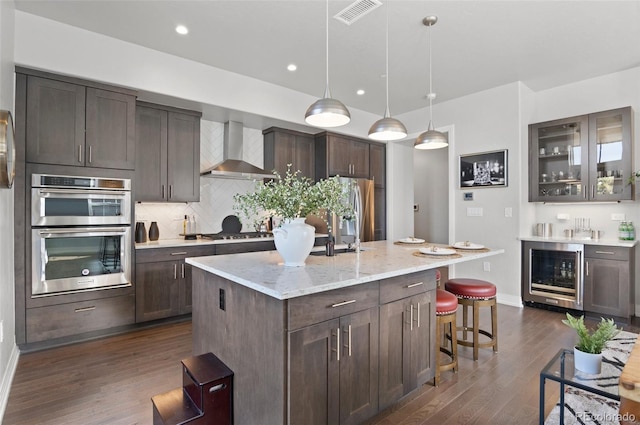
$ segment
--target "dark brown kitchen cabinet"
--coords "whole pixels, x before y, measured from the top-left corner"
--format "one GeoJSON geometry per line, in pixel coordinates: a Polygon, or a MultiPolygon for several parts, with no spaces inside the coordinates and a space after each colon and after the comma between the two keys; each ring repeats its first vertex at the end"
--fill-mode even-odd
{"type": "Polygon", "coordinates": [[[191,313],[192,299],[191,293],[192,287],[191,272],[191,266],[185,263],[184,258],[189,257],[215,255],[215,245],[206,245],[199,247],[188,247],[140,249],[136,251],[136,271],[135,275],[136,297],[136,322],[142,322],[191,313]]]}
{"type": "Polygon", "coordinates": [[[382,144],[370,143],[370,166],[369,179],[374,181],[375,188],[386,188],[386,146],[382,144]]]}
{"type": "Polygon", "coordinates": [[[324,178],[338,175],[344,177],[369,178],[370,172],[370,161],[369,142],[330,133],[323,132],[315,135],[316,147],[316,179],[324,178]]]}
{"type": "Polygon", "coordinates": [[[416,274],[397,277],[380,281],[381,298],[380,303],[380,390],[379,403],[382,410],[434,377],[435,354],[433,350],[435,327],[435,298],[434,283],[435,275],[431,276],[427,273],[414,273],[416,274]]]}
{"type": "Polygon", "coordinates": [[[135,305],[134,294],[90,300],[84,301],[60,304],[28,309],[26,317],[26,343],[34,343],[86,333],[126,325],[133,324],[135,319],[135,305]]]}
{"type": "Polygon", "coordinates": [[[290,368],[291,424],[358,424],[378,412],[378,308],[374,307],[369,309],[307,327],[290,333],[290,368]]]}
{"type": "Polygon", "coordinates": [[[199,201],[200,116],[199,112],[187,111],[138,101],[136,109],[136,148],[138,152],[135,169],[135,200],[141,202],[186,202],[199,201]]]}
{"type": "Polygon", "coordinates": [[[301,176],[307,177],[311,179],[315,178],[314,151],[314,140],[313,135],[274,127],[263,130],[264,142],[264,168],[270,172],[275,170],[283,177],[286,173],[288,165],[290,163],[292,172],[299,170],[301,176]]]}
{"type": "Polygon", "coordinates": [[[135,119],[135,96],[129,92],[123,93],[114,87],[113,91],[50,78],[28,75],[27,80],[26,149],[26,161],[36,163],[121,169],[133,169],[135,164],[135,147],[134,143],[135,119]]]}
{"type": "Polygon", "coordinates": [[[635,287],[634,271],[635,267],[635,249],[623,247],[587,245],[585,249],[584,280],[584,311],[629,320],[634,315],[635,287]]]}

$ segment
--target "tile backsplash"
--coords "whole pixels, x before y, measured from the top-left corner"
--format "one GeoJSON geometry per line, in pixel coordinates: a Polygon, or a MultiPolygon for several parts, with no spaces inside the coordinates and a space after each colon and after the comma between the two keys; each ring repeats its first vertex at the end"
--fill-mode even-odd
{"type": "MultiPolygon", "coordinates": [[[[200,202],[176,203],[135,203],[135,221],[144,221],[148,230],[151,221],[157,221],[161,240],[179,238],[179,234],[183,231],[183,220],[185,215],[196,217],[197,231],[201,233],[215,233],[221,231],[221,224],[225,216],[233,214],[233,195],[237,193],[246,193],[254,188],[255,183],[250,180],[245,180],[210,178],[200,178],[200,202]]],[[[223,123],[201,120],[200,159],[200,170],[206,169],[222,161],[223,155],[222,151],[224,127],[223,123]]],[[[259,167],[263,167],[263,135],[260,129],[243,128],[243,159],[259,167]]],[[[243,231],[252,231],[253,229],[243,227],[243,231]]]]}

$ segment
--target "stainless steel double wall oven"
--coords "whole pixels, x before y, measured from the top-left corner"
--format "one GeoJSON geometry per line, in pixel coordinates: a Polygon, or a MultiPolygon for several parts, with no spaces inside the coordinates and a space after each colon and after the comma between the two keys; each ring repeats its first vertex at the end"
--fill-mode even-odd
{"type": "Polygon", "coordinates": [[[127,179],[37,174],[33,173],[31,181],[31,252],[32,298],[68,293],[131,286],[131,180],[127,179]]]}

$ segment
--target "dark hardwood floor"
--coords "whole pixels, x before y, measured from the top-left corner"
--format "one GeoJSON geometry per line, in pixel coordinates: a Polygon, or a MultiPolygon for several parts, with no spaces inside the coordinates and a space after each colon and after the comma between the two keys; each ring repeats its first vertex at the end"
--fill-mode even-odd
{"type": "MultiPolygon", "coordinates": [[[[48,350],[21,355],[11,390],[3,425],[64,424],[92,425],[97,424],[152,424],[151,397],[181,386],[180,360],[191,355],[191,323],[183,322],[48,350]]],[[[494,355],[490,349],[481,349],[478,362],[473,362],[471,348],[459,347],[459,373],[444,372],[439,388],[428,384],[395,406],[379,414],[367,423],[373,425],[462,424],[538,424],[539,371],[560,348],[573,346],[575,332],[561,323],[562,313],[527,307],[523,309],[499,305],[499,352],[494,355]]],[[[549,383],[547,387],[547,412],[551,409],[558,396],[557,384],[549,383]]],[[[638,328],[624,325],[625,330],[638,333],[638,328]]],[[[482,317],[484,324],[489,319],[487,315],[482,317]]]]}

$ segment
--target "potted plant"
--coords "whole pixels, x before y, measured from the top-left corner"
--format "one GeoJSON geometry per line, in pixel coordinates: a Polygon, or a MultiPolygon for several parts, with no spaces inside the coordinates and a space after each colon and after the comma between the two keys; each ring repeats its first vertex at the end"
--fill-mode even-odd
{"type": "Polygon", "coordinates": [[[564,324],[576,330],[578,341],[574,348],[574,360],[576,369],[591,374],[599,374],[601,370],[602,356],[602,351],[608,342],[622,330],[617,327],[613,319],[608,319],[602,318],[594,330],[590,331],[584,323],[584,316],[576,318],[567,313],[567,319],[561,320],[564,324]]]}
{"type": "Polygon", "coordinates": [[[311,214],[327,217],[327,210],[340,216],[349,216],[353,214],[353,208],[345,201],[345,186],[338,180],[338,176],[314,182],[307,178],[300,176],[300,171],[291,172],[291,165],[289,164],[286,174],[283,178],[277,171],[273,171],[274,179],[266,182],[257,182],[255,191],[247,193],[234,195],[234,210],[246,219],[251,220],[260,215],[268,214],[282,218],[281,226],[273,231],[276,248],[285,261],[285,266],[304,266],[304,261],[309,254],[313,246],[315,237],[315,229],[305,223],[305,218],[311,214]]]}

